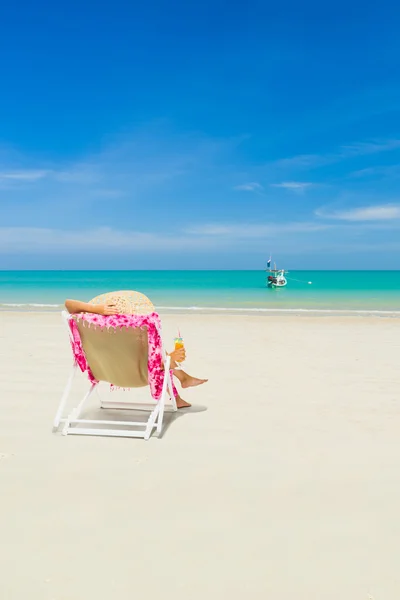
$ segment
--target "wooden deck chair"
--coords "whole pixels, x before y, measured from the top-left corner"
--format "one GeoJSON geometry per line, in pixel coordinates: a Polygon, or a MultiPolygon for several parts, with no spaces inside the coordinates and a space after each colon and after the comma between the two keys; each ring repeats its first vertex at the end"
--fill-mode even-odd
{"type": "Polygon", "coordinates": [[[148,316],[139,317],[118,315],[110,317],[101,317],[90,314],[70,315],[63,310],[62,317],[67,326],[74,357],[73,368],[63,393],[54,421],[54,431],[58,430],[61,424],[63,434],[134,437],[149,439],[155,428],[159,436],[162,430],[164,414],[168,393],[172,401],[171,410],[176,411],[175,391],[170,370],[170,357],[162,350],[158,315],[154,313],[148,316]],[[103,420],[93,420],[80,418],[84,406],[100,382],[106,382],[117,388],[136,388],[150,386],[153,397],[156,401],[146,405],[129,402],[100,402],[101,408],[146,410],[150,413],[147,421],[103,420]],[[79,368],[89,376],[90,388],[78,405],[65,418],[63,415],[75,375],[79,368]],[[156,370],[160,381],[154,381],[154,369],[152,374],[150,369],[149,348],[152,353],[152,362],[164,363],[164,368],[156,370]],[[150,336],[153,345],[149,344],[150,336]]]}

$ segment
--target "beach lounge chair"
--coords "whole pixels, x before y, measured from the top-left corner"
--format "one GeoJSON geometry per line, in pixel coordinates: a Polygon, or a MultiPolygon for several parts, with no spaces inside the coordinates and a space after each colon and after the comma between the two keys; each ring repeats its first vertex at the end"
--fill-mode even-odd
{"type": "Polygon", "coordinates": [[[159,316],[155,313],[144,315],[122,315],[104,316],[84,313],[77,315],[71,315],[63,311],[62,316],[67,326],[69,337],[73,352],[73,367],[54,420],[54,430],[58,430],[62,425],[62,434],[67,434],[134,437],[149,439],[154,429],[161,434],[167,397],[171,398],[170,410],[177,411],[175,399],[177,393],[173,383],[170,368],[170,357],[163,351],[161,337],[161,326],[159,316]],[[98,389],[100,382],[106,382],[113,388],[136,388],[149,386],[153,402],[147,405],[128,402],[106,402],[100,399],[100,408],[146,410],[150,413],[146,421],[138,421],[85,419],[80,416],[90,396],[98,389]],[[67,416],[63,416],[74,377],[78,369],[88,376],[90,387],[83,399],[67,416]]]}

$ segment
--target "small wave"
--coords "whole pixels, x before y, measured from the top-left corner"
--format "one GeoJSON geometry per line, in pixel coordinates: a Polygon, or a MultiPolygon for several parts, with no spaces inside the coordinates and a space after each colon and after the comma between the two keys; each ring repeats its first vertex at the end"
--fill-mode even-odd
{"type": "MultiPolygon", "coordinates": [[[[164,311],[173,311],[185,313],[192,312],[215,313],[271,314],[314,314],[337,315],[389,315],[396,316],[400,315],[400,311],[396,310],[340,308],[300,308],[246,307],[219,307],[197,306],[156,306],[156,310],[164,311]]],[[[42,309],[63,309],[63,304],[43,303],[0,303],[0,309],[27,309],[31,308],[42,309]]]]}
{"type": "Polygon", "coordinates": [[[15,307],[13,308],[19,307],[17,308],[26,307],[32,307],[43,308],[48,307],[55,308],[59,308],[63,305],[57,304],[33,303],[1,303],[0,306],[3,307],[15,307]]]}
{"type": "Polygon", "coordinates": [[[338,309],[296,308],[279,308],[229,307],[199,307],[195,306],[191,307],[158,306],[157,310],[197,311],[230,312],[243,312],[247,313],[251,312],[274,313],[317,313],[330,314],[334,313],[345,314],[381,314],[400,315],[400,311],[396,310],[364,309],[338,309]]]}

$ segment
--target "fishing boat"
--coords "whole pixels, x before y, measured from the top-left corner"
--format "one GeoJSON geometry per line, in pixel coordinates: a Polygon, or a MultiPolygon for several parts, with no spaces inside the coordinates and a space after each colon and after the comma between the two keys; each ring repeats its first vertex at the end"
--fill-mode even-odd
{"type": "Polygon", "coordinates": [[[267,282],[268,287],[273,288],[279,288],[287,286],[287,280],[285,276],[288,272],[282,269],[271,269],[267,272],[271,273],[268,277],[267,282]]]}
{"type": "Polygon", "coordinates": [[[269,274],[267,280],[267,286],[272,289],[281,288],[287,286],[287,280],[285,276],[288,272],[283,269],[277,269],[274,263],[274,269],[271,269],[271,257],[267,263],[267,268],[266,270],[269,274]]]}

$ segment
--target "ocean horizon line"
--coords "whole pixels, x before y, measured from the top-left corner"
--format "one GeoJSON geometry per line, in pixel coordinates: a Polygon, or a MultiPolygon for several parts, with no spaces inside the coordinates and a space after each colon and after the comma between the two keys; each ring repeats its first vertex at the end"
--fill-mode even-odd
{"type": "MultiPolygon", "coordinates": [[[[177,268],[171,269],[123,269],[102,269],[98,268],[86,269],[0,269],[0,273],[46,273],[50,272],[59,273],[77,273],[94,272],[113,273],[152,272],[239,272],[264,272],[269,270],[261,267],[250,269],[235,269],[231,268],[223,269],[199,269],[195,268],[191,269],[181,269],[177,268]]],[[[365,268],[355,269],[329,269],[331,268],[321,269],[294,268],[292,269],[283,269],[288,272],[330,272],[334,273],[347,272],[345,273],[353,272],[357,273],[375,271],[378,269],[369,269],[365,268]]],[[[400,269],[390,269],[380,268],[379,271],[388,272],[400,272],[400,269]]]]}

